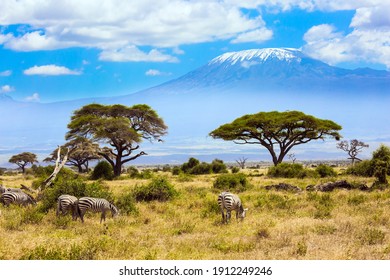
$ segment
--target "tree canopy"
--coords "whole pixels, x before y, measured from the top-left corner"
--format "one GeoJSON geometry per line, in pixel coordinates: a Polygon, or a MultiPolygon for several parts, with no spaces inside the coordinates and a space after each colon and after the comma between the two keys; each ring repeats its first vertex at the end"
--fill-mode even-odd
{"type": "Polygon", "coordinates": [[[16,155],[13,155],[9,160],[10,163],[12,163],[16,164],[21,168],[23,173],[25,173],[25,168],[28,164],[32,164],[35,162],[39,162],[37,161],[37,157],[34,153],[28,152],[24,152],[16,155]]]}
{"type": "Polygon", "coordinates": [[[328,137],[338,140],[342,137],[338,132],[343,127],[330,120],[319,119],[313,116],[297,111],[288,111],[284,112],[272,111],[245,115],[234,120],[233,122],[225,124],[209,133],[215,139],[220,139],[232,141],[237,144],[257,144],[265,147],[271,155],[274,165],[281,163],[288,152],[295,146],[307,143],[313,140],[324,139],[328,137]]]}
{"type": "Polygon", "coordinates": [[[146,154],[144,151],[134,152],[140,148],[139,144],[142,140],[157,141],[162,141],[161,137],[167,133],[167,127],[164,122],[152,108],[144,104],[140,104],[129,107],[120,104],[112,105],[89,104],[74,112],[68,125],[69,130],[66,136],[66,140],[71,140],[77,137],[85,137],[97,142],[105,144],[105,146],[100,150],[99,154],[107,160],[113,167],[115,176],[120,176],[122,165],[141,156],[146,154]]]}

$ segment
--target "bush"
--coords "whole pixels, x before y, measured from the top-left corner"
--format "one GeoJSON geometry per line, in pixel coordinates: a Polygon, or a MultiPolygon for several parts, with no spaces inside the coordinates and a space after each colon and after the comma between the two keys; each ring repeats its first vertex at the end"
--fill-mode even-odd
{"type": "Polygon", "coordinates": [[[219,189],[219,190],[230,191],[237,191],[239,192],[244,191],[250,188],[250,185],[245,174],[241,173],[237,173],[233,174],[225,174],[219,175],[216,179],[213,184],[213,187],[219,189]]]}
{"type": "Polygon", "coordinates": [[[281,163],[276,166],[270,167],[268,170],[268,175],[269,177],[282,178],[305,178],[310,177],[314,178],[319,177],[319,175],[315,170],[311,170],[306,168],[304,168],[302,164],[292,163],[281,163]]]}
{"type": "Polygon", "coordinates": [[[115,205],[120,209],[121,213],[128,214],[132,214],[130,213],[137,214],[138,214],[138,210],[135,204],[135,200],[133,195],[132,193],[128,193],[123,195],[122,195],[117,199],[116,200],[115,205]]]}
{"type": "Polygon", "coordinates": [[[321,178],[328,177],[333,177],[337,175],[337,174],[332,167],[329,166],[324,164],[321,164],[317,167],[316,167],[315,171],[319,174],[321,178]]]}
{"type": "Polygon", "coordinates": [[[132,166],[127,169],[127,173],[129,174],[130,178],[136,178],[139,174],[140,173],[138,169],[136,167],[132,166]]]}
{"type": "Polygon", "coordinates": [[[84,180],[78,179],[71,180],[61,180],[53,185],[53,186],[48,188],[43,191],[41,199],[41,203],[39,206],[39,212],[47,212],[56,205],[58,197],[63,194],[67,194],[72,195],[78,198],[86,196],[104,198],[108,200],[112,200],[112,195],[108,188],[108,186],[99,181],[88,184],[84,180]]]}
{"type": "Polygon", "coordinates": [[[268,172],[268,176],[273,177],[291,178],[295,178],[302,177],[303,171],[304,173],[304,169],[303,165],[294,163],[295,164],[285,163],[281,163],[277,165],[269,168],[268,172]]]}
{"type": "Polygon", "coordinates": [[[232,167],[231,172],[234,173],[238,173],[240,170],[240,168],[238,167],[232,167]]]}
{"type": "Polygon", "coordinates": [[[155,177],[150,183],[146,185],[137,186],[134,191],[134,196],[137,201],[150,201],[154,200],[163,201],[167,201],[175,197],[178,193],[174,188],[172,184],[164,177],[155,177]]]}
{"type": "Polygon", "coordinates": [[[210,164],[203,162],[195,166],[189,170],[189,174],[199,175],[206,174],[211,174],[213,170],[212,171],[212,166],[210,164]]]}
{"type": "Polygon", "coordinates": [[[384,145],[381,145],[377,150],[373,152],[373,158],[372,158],[374,174],[373,175],[375,176],[376,180],[374,184],[376,186],[384,186],[384,187],[388,185],[387,176],[389,174],[390,166],[390,148],[384,145]]]}
{"type": "Polygon", "coordinates": [[[227,167],[222,160],[216,159],[212,161],[211,166],[212,172],[217,174],[220,173],[227,173],[227,167]]]}
{"type": "Polygon", "coordinates": [[[182,173],[183,173],[180,167],[178,166],[176,166],[172,168],[172,175],[178,175],[182,173]]]}
{"type": "Polygon", "coordinates": [[[355,164],[355,165],[348,168],[347,167],[346,173],[350,175],[360,176],[365,177],[372,177],[374,173],[374,169],[373,162],[370,160],[365,160],[355,164]]]}
{"type": "Polygon", "coordinates": [[[106,161],[100,161],[95,167],[92,173],[91,178],[92,180],[103,179],[110,180],[114,178],[114,174],[112,166],[106,161]]]}

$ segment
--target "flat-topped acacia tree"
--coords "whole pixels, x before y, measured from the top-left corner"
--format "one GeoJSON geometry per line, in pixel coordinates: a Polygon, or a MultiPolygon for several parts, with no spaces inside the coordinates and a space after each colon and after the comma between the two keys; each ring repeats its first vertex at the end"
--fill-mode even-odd
{"type": "Polygon", "coordinates": [[[161,141],[161,137],[167,133],[167,127],[164,122],[152,108],[144,104],[140,104],[129,107],[120,104],[112,105],[90,104],[84,106],[74,112],[68,125],[69,130],[66,136],[66,140],[71,140],[81,136],[106,145],[98,153],[107,160],[112,165],[114,172],[114,176],[120,176],[123,164],[147,154],[143,151],[136,151],[140,148],[139,144],[144,139],[151,141],[161,141]]]}
{"type": "Polygon", "coordinates": [[[270,112],[260,112],[255,114],[245,115],[234,120],[233,122],[225,124],[209,133],[215,139],[221,139],[233,142],[237,144],[257,144],[265,147],[270,152],[274,165],[281,163],[290,150],[295,146],[307,143],[313,140],[324,139],[328,137],[338,140],[342,137],[337,132],[343,128],[334,122],[329,120],[319,119],[313,116],[297,111],[289,111],[283,112],[274,111],[270,112]]]}

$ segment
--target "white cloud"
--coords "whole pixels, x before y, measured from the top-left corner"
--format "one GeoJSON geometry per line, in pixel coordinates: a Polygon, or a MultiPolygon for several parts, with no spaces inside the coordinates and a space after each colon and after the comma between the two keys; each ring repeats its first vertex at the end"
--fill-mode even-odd
{"type": "Polygon", "coordinates": [[[207,1],[163,0],[158,1],[150,0],[135,0],[130,3],[119,0],[101,0],[97,6],[95,0],[71,0],[63,1],[39,0],[38,4],[36,0],[3,0],[0,18],[0,26],[23,24],[29,27],[16,34],[9,33],[0,35],[0,43],[9,49],[21,51],[50,50],[73,47],[91,47],[103,50],[99,57],[104,60],[123,61],[163,61],[172,60],[172,56],[168,58],[166,54],[161,56],[161,48],[172,48],[173,53],[178,54],[178,45],[208,42],[219,40],[233,40],[238,36],[238,40],[246,39],[244,33],[258,29],[265,29],[265,25],[261,18],[253,19],[244,14],[240,9],[241,5],[231,4],[226,1],[213,0],[207,1]],[[128,55],[127,51],[135,46],[150,46],[154,51],[146,55],[128,55]]]}
{"type": "Polygon", "coordinates": [[[309,29],[304,36],[306,43],[302,48],[304,52],[311,56],[329,63],[331,64],[335,64],[343,62],[366,62],[384,64],[390,69],[390,26],[379,28],[355,28],[353,31],[346,35],[336,31],[335,27],[328,25],[319,25],[309,29]]]}
{"type": "Polygon", "coordinates": [[[146,74],[144,75],[149,76],[164,76],[171,75],[171,73],[163,72],[160,71],[155,69],[150,69],[144,73],[146,74]]]}
{"type": "Polygon", "coordinates": [[[12,71],[10,70],[6,70],[2,72],[0,72],[0,77],[7,77],[12,75],[12,71]]]}
{"type": "Polygon", "coordinates": [[[40,101],[40,97],[38,93],[33,93],[32,95],[25,98],[26,101],[31,102],[36,102],[40,101]]]}
{"type": "Polygon", "coordinates": [[[27,75],[43,75],[48,76],[67,75],[81,75],[81,72],[68,69],[68,68],[62,66],[52,65],[45,65],[43,66],[34,66],[28,69],[24,70],[24,74],[27,75]]]}
{"type": "Polygon", "coordinates": [[[9,93],[14,91],[15,89],[15,88],[9,85],[3,85],[0,89],[0,93],[9,93]]]}
{"type": "Polygon", "coordinates": [[[135,46],[129,46],[121,49],[111,50],[112,49],[107,50],[103,50],[99,56],[99,59],[103,61],[124,62],[131,62],[129,61],[136,62],[144,61],[155,62],[178,62],[177,58],[170,55],[165,54],[155,49],[153,49],[147,53],[140,50],[135,46]]]}

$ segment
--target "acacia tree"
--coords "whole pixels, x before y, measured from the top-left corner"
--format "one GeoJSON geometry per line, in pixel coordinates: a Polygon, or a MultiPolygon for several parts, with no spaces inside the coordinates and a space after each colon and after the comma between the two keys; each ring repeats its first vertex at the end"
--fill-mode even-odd
{"type": "Polygon", "coordinates": [[[342,150],[348,153],[352,162],[352,166],[353,164],[354,166],[355,160],[362,161],[357,156],[362,150],[362,149],[370,146],[361,141],[356,140],[358,139],[354,139],[349,142],[345,140],[338,143],[336,144],[337,148],[342,150]]]}
{"type": "Polygon", "coordinates": [[[272,160],[275,166],[282,162],[287,153],[295,146],[307,143],[313,140],[324,139],[328,137],[334,138],[338,141],[341,137],[338,132],[342,127],[334,122],[329,120],[322,120],[298,111],[291,111],[281,112],[274,111],[270,112],[260,112],[255,114],[245,115],[237,119],[230,123],[225,124],[209,133],[215,139],[220,139],[232,141],[237,144],[254,144],[264,146],[272,156],[272,160]]]}
{"type": "Polygon", "coordinates": [[[28,164],[32,164],[35,162],[39,162],[37,161],[37,157],[34,153],[28,152],[24,152],[16,155],[13,155],[9,160],[10,164],[11,163],[17,164],[22,170],[22,173],[25,173],[25,168],[28,164]]]}
{"type": "MultiPolygon", "coordinates": [[[[63,157],[67,150],[69,151],[68,155],[68,159],[66,165],[70,166],[74,166],[78,168],[79,173],[86,171],[87,173],[89,166],[89,161],[99,159],[102,157],[98,154],[99,152],[99,145],[96,143],[94,143],[89,139],[82,137],[77,137],[61,146],[61,156],[63,157]]],[[[58,152],[58,148],[57,147],[44,161],[52,162],[56,161],[58,152]]]]}
{"type": "Polygon", "coordinates": [[[143,151],[138,151],[140,147],[139,144],[145,139],[151,141],[162,141],[161,137],[166,134],[167,127],[164,122],[152,108],[144,104],[135,105],[131,107],[124,106],[119,104],[113,105],[89,104],[74,112],[71,121],[68,125],[69,130],[66,136],[67,141],[80,137],[90,138],[90,140],[106,144],[98,153],[103,157],[112,165],[114,172],[114,176],[120,176],[123,164],[147,154],[143,151]]]}

